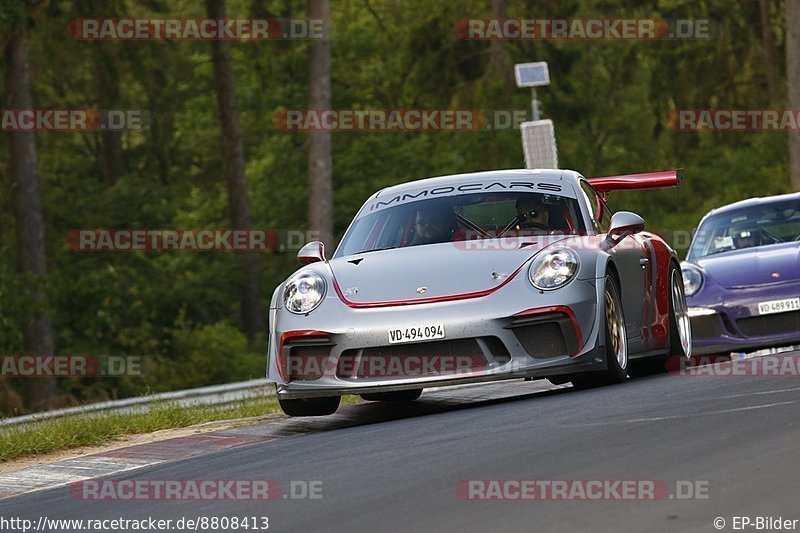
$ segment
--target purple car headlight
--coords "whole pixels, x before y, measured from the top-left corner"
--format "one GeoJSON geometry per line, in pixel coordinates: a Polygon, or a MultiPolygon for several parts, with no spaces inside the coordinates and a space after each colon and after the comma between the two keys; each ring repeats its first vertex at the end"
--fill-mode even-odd
{"type": "Polygon", "coordinates": [[[695,267],[688,264],[683,264],[681,269],[684,283],[685,296],[691,296],[698,292],[703,283],[703,278],[700,270],[695,267]]]}
{"type": "Polygon", "coordinates": [[[318,274],[312,271],[303,271],[291,277],[286,283],[283,293],[283,302],[286,309],[291,312],[297,314],[306,314],[312,311],[320,304],[324,297],[326,290],[326,285],[324,279],[318,274]]]}
{"type": "Polygon", "coordinates": [[[577,254],[572,250],[568,248],[558,248],[553,250],[543,252],[532,262],[528,273],[530,282],[538,289],[543,290],[550,290],[559,288],[565,285],[574,278],[577,273],[579,265],[579,260],[577,254]]]}

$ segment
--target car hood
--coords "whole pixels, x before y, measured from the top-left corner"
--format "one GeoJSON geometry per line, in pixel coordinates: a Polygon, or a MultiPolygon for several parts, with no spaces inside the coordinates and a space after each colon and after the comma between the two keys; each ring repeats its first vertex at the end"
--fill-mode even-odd
{"type": "Polygon", "coordinates": [[[794,242],[729,252],[715,256],[711,256],[698,260],[697,264],[703,268],[708,275],[725,288],[751,286],[800,280],[800,243],[794,242]]]}
{"type": "Polygon", "coordinates": [[[552,238],[527,239],[510,238],[496,240],[447,243],[417,246],[370,252],[333,259],[330,263],[338,289],[348,302],[359,304],[394,303],[398,304],[412,300],[444,298],[454,299],[492,290],[503,284],[531,257],[544,247],[557,241],[552,238]],[[519,247],[522,242],[527,243],[523,248],[519,247]]]}

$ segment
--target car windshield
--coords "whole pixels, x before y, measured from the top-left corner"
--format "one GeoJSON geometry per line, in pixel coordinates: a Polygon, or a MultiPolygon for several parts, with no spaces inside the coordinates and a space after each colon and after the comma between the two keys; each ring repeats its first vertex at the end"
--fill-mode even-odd
{"type": "Polygon", "coordinates": [[[797,241],[800,237],[800,201],[794,200],[773,203],[740,209],[711,216],[701,225],[695,236],[688,255],[688,260],[696,260],[706,256],[747,248],[765,246],[779,243],[797,241]]]}
{"type": "Polygon", "coordinates": [[[579,210],[577,200],[559,195],[532,193],[503,193],[467,194],[412,202],[388,207],[358,219],[344,237],[336,253],[336,257],[393,248],[500,237],[515,237],[542,234],[574,234],[584,232],[585,228],[579,210]]]}

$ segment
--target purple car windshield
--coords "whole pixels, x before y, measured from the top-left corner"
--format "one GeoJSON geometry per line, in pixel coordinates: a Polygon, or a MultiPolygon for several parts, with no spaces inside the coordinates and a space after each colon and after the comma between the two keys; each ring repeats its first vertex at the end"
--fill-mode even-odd
{"type": "Polygon", "coordinates": [[[688,261],[694,261],[710,255],[788,242],[798,242],[800,238],[800,201],[792,200],[765,204],[729,211],[708,217],[697,230],[687,257],[688,261]]]}
{"type": "Polygon", "coordinates": [[[336,253],[336,258],[360,253],[394,248],[479,239],[563,233],[568,234],[585,233],[585,228],[576,199],[558,195],[538,193],[499,192],[495,193],[467,194],[410,202],[389,207],[357,219],[344,237],[336,253]]]}

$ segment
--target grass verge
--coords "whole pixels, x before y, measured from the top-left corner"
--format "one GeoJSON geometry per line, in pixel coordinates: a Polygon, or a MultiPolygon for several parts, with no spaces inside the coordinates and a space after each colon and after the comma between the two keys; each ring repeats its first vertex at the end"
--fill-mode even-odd
{"type": "Polygon", "coordinates": [[[31,455],[39,455],[59,450],[107,443],[120,436],[147,433],[165,429],[181,428],[202,423],[259,416],[280,411],[276,399],[265,397],[245,400],[222,406],[183,406],[167,403],[154,405],[145,413],[110,413],[102,412],[67,416],[62,418],[29,423],[0,429],[0,462],[31,455]]]}
{"type": "MultiPolygon", "coordinates": [[[[275,397],[262,397],[220,406],[184,406],[168,403],[154,405],[145,413],[108,413],[102,412],[69,416],[62,418],[29,423],[0,429],[0,462],[31,455],[40,455],[71,448],[105,444],[120,436],[148,433],[165,429],[181,428],[203,423],[254,417],[281,412],[275,397]]],[[[342,397],[342,404],[358,403],[358,397],[342,397]]]]}

